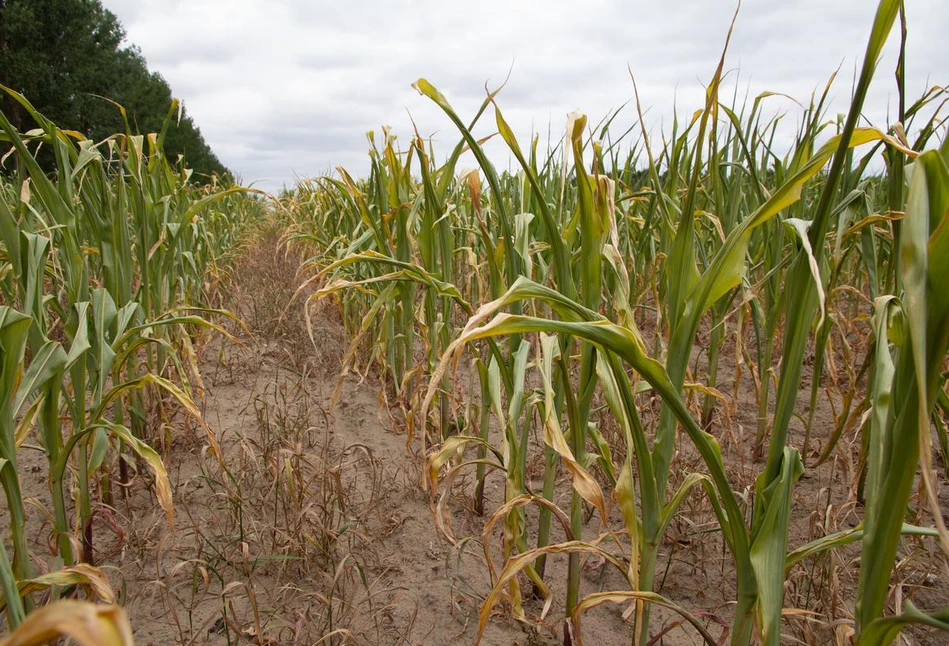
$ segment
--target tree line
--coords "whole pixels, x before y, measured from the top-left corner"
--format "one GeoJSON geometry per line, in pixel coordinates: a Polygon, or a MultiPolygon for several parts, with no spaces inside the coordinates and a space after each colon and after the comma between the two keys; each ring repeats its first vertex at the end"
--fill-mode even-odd
{"type": "MultiPolygon", "coordinates": [[[[172,102],[171,88],[160,74],[149,70],[140,49],[125,43],[125,32],[117,17],[97,0],[0,0],[0,83],[21,93],[44,115],[62,128],[76,130],[96,141],[125,130],[120,112],[107,98],[125,107],[132,130],[143,134],[160,130],[172,102]]],[[[198,176],[223,175],[229,172],[210,149],[190,116],[184,110],[180,119],[172,122],[166,135],[165,150],[170,155],[184,155],[187,164],[198,176]]],[[[26,111],[8,94],[0,92],[0,108],[17,128],[23,130],[35,127],[26,111]]]]}

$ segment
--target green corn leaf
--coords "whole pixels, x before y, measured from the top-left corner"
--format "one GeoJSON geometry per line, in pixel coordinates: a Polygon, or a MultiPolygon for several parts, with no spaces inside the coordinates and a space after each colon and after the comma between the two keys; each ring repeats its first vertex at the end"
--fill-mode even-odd
{"type": "Polygon", "coordinates": [[[781,621],[784,595],[785,565],[791,509],[791,495],[794,484],[805,470],[798,450],[785,446],[780,474],[777,479],[767,480],[763,473],[757,482],[755,517],[750,556],[758,583],[760,624],[765,644],[777,646],[781,640],[781,621]]]}
{"type": "Polygon", "coordinates": [[[871,623],[861,635],[857,642],[858,646],[887,646],[893,643],[904,628],[911,625],[927,626],[943,631],[949,631],[949,608],[930,614],[922,612],[909,600],[905,600],[903,614],[891,617],[880,618],[871,623]]]}
{"type": "Polygon", "coordinates": [[[51,379],[59,379],[67,364],[67,356],[59,343],[54,341],[47,341],[34,356],[22,378],[14,398],[12,409],[14,416],[21,410],[28,397],[43,387],[45,383],[51,379]]]}

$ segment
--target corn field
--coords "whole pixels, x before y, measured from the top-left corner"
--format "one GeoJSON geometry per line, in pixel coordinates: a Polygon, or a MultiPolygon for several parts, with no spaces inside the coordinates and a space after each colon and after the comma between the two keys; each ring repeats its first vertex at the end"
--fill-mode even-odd
{"type": "Polygon", "coordinates": [[[780,644],[789,623],[784,588],[795,567],[814,556],[857,543],[861,564],[851,620],[837,628],[837,638],[863,644],[890,644],[904,626],[916,623],[946,629],[946,613],[924,614],[910,602],[888,611],[890,578],[901,543],[934,536],[940,560],[949,552],[949,538],[942,520],[934,451],[946,459],[946,345],[949,340],[949,304],[939,278],[946,264],[949,142],[944,135],[945,90],[937,86],[914,102],[899,89],[899,112],[888,132],[859,124],[881,49],[901,15],[899,2],[883,1],[877,10],[848,113],[835,120],[824,114],[830,84],[803,109],[792,148],[780,154],[775,147],[776,120],[766,117],[766,96],[730,104],[719,95],[726,53],[708,82],[705,105],[656,141],[646,130],[614,140],[608,119],[594,126],[580,112],[569,115],[564,136],[552,151],[518,141],[502,114],[503,93],[490,92],[476,115],[458,115],[445,95],[424,78],[414,85],[455,124],[460,141],[445,157],[417,133],[403,150],[389,131],[369,137],[371,172],[361,181],[345,172],[301,184],[284,202],[294,222],[288,240],[309,250],[311,327],[326,303],[337,303],[353,339],[343,369],[384,376],[390,404],[403,410],[409,446],[422,450],[439,533],[456,542],[445,509],[453,481],[472,477],[475,508],[485,517],[481,543],[493,586],[481,607],[479,635],[499,604],[520,620],[545,616],[554,594],[563,595],[564,643],[582,643],[582,616],[602,604],[623,604],[633,644],[655,644],[650,616],[658,605],[677,613],[708,644],[780,644]],[[658,592],[657,554],[685,499],[702,495],[730,561],[734,597],[722,635],[713,637],[702,618],[658,592]],[[788,542],[792,496],[800,477],[849,447],[854,438],[854,503],[860,507],[860,522],[801,545],[788,542]],[[757,474],[747,491],[737,490],[723,458],[726,414],[736,400],[719,386],[724,359],[753,378],[756,426],[748,444],[757,474]],[[475,127],[491,118],[516,167],[499,173],[485,153],[475,127]],[[597,559],[619,572],[623,589],[582,590],[581,562],[597,559]],[[834,381],[834,423],[814,424],[825,381],[834,381]],[[569,559],[566,581],[551,581],[544,570],[555,554],[569,559]],[[485,501],[485,482],[495,477],[503,481],[503,500],[485,501]],[[696,453],[695,471],[683,473],[678,455],[696,453]],[[469,151],[479,167],[459,172],[458,159],[469,151]],[[568,499],[556,494],[563,479],[571,485],[568,499]],[[867,172],[872,162],[883,158],[883,172],[867,172]]]}
{"type": "Polygon", "coordinates": [[[9,644],[41,643],[62,633],[86,644],[131,643],[131,628],[96,557],[94,503],[123,496],[132,464],[148,467],[155,498],[173,532],[174,508],[163,446],[185,424],[204,430],[212,456],[222,449],[198,410],[204,389],[197,350],[238,318],[221,306],[218,282],[264,222],[282,229],[284,248],[306,255],[297,283],[311,334],[336,311],[348,336],[341,371],[379,380],[386,408],[404,430],[407,450],[416,455],[439,539],[481,551],[491,589],[479,601],[477,641],[493,621],[555,622],[564,644],[582,645],[585,625],[607,606],[620,608],[629,644],[659,644],[671,625],[710,645],[821,643],[885,645],[911,634],[922,644],[949,629],[949,608],[919,608],[893,583],[906,553],[922,553],[944,579],[949,539],[942,512],[949,469],[949,291],[941,281],[949,274],[949,144],[945,88],[934,86],[919,98],[906,96],[899,68],[896,77],[897,112],[884,130],[866,124],[861,115],[886,40],[908,38],[899,0],[880,0],[846,114],[828,115],[834,77],[802,106],[791,146],[783,151],[767,94],[743,100],[722,97],[729,33],[720,61],[710,63],[704,105],[658,134],[643,126],[642,98],[631,80],[638,127],[614,134],[612,115],[595,125],[581,112],[570,113],[560,142],[542,150],[539,137],[519,142],[503,114],[503,90],[489,91],[475,115],[457,114],[448,98],[422,77],[413,86],[456,126],[457,144],[441,151],[415,131],[404,147],[389,129],[369,134],[369,174],[358,179],[345,170],[301,182],[273,202],[238,186],[199,186],[162,151],[163,134],[120,133],[98,144],[57,128],[11,90],[39,127],[20,133],[0,113],[0,141],[12,145],[0,199],[0,468],[9,519],[0,568],[9,644]],[[666,592],[666,573],[686,524],[690,538],[721,554],[725,605],[712,614],[666,592]],[[55,567],[38,574],[30,562],[18,456],[29,449],[47,458],[55,567]],[[845,480],[842,497],[829,494],[807,537],[793,531],[803,481],[833,472],[845,480]],[[468,498],[482,533],[463,536],[452,523],[452,506],[468,498]],[[500,172],[486,153],[484,132],[505,143],[513,168],[500,172]],[[824,566],[833,557],[852,565],[853,585],[840,585],[824,566]],[[591,564],[611,572],[610,586],[592,586],[583,573],[591,564]],[[45,173],[35,158],[38,145],[55,154],[55,173],[45,173]]]}

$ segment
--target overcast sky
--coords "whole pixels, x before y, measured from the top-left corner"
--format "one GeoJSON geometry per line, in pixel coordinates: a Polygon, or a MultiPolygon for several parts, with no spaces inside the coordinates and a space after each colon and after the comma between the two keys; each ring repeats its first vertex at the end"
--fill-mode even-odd
{"type": "MultiPolygon", "coordinates": [[[[413,118],[423,136],[433,136],[437,148],[446,152],[460,137],[440,111],[410,86],[422,76],[442,91],[466,121],[484,98],[485,81],[495,86],[513,70],[498,103],[524,144],[534,129],[546,133],[549,124],[559,138],[567,113],[580,108],[594,122],[634,97],[627,66],[633,69],[652,132],[670,124],[674,102],[684,114],[702,106],[702,88],[714,72],[734,9],[732,0],[667,0],[663,2],[589,0],[585,2],[498,0],[480,2],[349,0],[102,0],[123,22],[130,42],[140,47],[151,69],[159,71],[182,100],[216,154],[247,183],[273,190],[342,165],[357,175],[366,171],[366,132],[389,124],[407,146],[413,118]]],[[[805,104],[839,66],[834,108],[844,110],[855,69],[865,48],[876,3],[868,0],[746,0],[739,13],[727,59],[730,88],[787,93],[805,104]]],[[[914,97],[933,84],[949,86],[949,3],[944,0],[906,0],[909,29],[907,91],[914,97]]],[[[893,74],[899,33],[893,32],[864,113],[877,125],[884,126],[895,97],[893,74]]],[[[793,102],[777,97],[769,99],[771,109],[797,115],[793,102]]],[[[495,162],[507,168],[508,157],[499,141],[491,150],[495,162]]],[[[627,106],[616,130],[634,122],[635,110],[627,106]]],[[[480,133],[490,134],[494,115],[487,115],[480,133]]]]}

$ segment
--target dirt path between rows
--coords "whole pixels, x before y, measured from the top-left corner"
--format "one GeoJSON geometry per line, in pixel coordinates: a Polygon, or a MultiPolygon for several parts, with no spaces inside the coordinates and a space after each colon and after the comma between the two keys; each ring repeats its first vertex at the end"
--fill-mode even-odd
{"type": "MultiPolygon", "coordinates": [[[[213,342],[205,348],[201,367],[206,389],[202,415],[222,445],[223,461],[210,454],[199,427],[175,436],[168,455],[178,526],[169,536],[151,497],[140,491],[125,508],[131,530],[117,553],[107,555],[117,559],[137,643],[147,646],[169,644],[473,644],[478,632],[478,608],[491,586],[481,547],[470,541],[454,547],[436,532],[429,494],[421,489],[420,459],[406,448],[405,433],[380,399],[381,387],[373,378],[345,377],[335,410],[329,408],[346,342],[338,320],[328,311],[315,322],[313,343],[308,336],[299,300],[288,308],[298,283],[296,259],[286,254],[269,235],[245,259],[230,282],[229,308],[240,313],[254,335],[237,334],[242,344],[213,342]]],[[[498,613],[487,625],[482,644],[556,644],[560,628],[553,621],[546,630],[515,622],[498,613]]],[[[590,621],[584,636],[600,646],[627,643],[618,609],[607,623],[590,621]]],[[[462,509],[452,515],[457,535],[480,535],[482,519],[462,509]]],[[[501,500],[503,483],[499,477],[488,486],[488,499],[501,500]]],[[[591,579],[604,579],[601,570],[590,570],[591,579]]],[[[565,565],[550,569],[555,576],[565,565]]]]}

